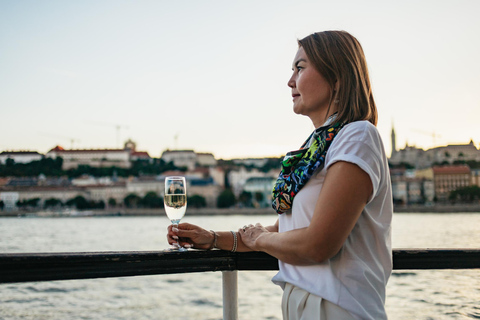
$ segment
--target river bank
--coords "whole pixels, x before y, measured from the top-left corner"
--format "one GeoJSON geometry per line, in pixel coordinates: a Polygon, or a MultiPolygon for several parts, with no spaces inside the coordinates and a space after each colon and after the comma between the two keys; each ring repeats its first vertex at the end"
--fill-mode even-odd
{"type": "MultiPolygon", "coordinates": [[[[5,212],[7,211],[0,211],[0,217],[67,217],[104,216],[165,216],[165,212],[163,208],[153,209],[139,208],[135,209],[117,208],[116,209],[90,210],[85,210],[81,211],[77,210],[56,210],[26,211],[22,210],[5,212]]],[[[269,208],[197,208],[187,208],[187,216],[201,216],[224,215],[259,215],[274,214],[273,209],[269,208]]]]}
{"type": "Polygon", "coordinates": [[[480,213],[480,204],[456,204],[454,205],[434,205],[430,206],[420,205],[396,206],[394,208],[394,213],[480,213]]]}
{"type": "MultiPolygon", "coordinates": [[[[82,211],[71,209],[53,210],[9,211],[0,211],[0,217],[73,217],[96,216],[165,216],[163,208],[155,209],[151,209],[139,208],[135,209],[123,208],[113,208],[115,209],[91,210],[82,211]]],[[[463,204],[455,205],[439,205],[427,206],[421,205],[395,206],[394,213],[480,213],[480,204],[471,205],[463,204]]],[[[237,215],[263,215],[274,214],[273,209],[269,208],[188,208],[187,213],[188,216],[237,215]]]]}

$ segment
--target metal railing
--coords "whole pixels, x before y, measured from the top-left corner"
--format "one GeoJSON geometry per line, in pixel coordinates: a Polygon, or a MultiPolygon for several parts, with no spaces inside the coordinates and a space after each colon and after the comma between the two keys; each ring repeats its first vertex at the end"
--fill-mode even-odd
{"type": "MultiPolygon", "coordinates": [[[[84,279],[135,276],[163,274],[222,271],[223,284],[223,308],[224,319],[237,319],[238,310],[237,301],[238,294],[237,285],[237,271],[256,271],[278,270],[278,259],[262,252],[234,253],[219,250],[205,251],[192,251],[185,252],[144,251],[140,252],[96,252],[74,253],[8,253],[0,254],[0,283],[84,279]]],[[[430,269],[469,269],[480,268],[480,249],[395,249],[393,253],[393,270],[430,269]]]]}

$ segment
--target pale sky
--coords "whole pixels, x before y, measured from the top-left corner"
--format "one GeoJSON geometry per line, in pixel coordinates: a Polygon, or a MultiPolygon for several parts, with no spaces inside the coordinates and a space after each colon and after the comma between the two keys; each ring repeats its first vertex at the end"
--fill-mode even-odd
{"type": "Polygon", "coordinates": [[[291,63],[297,49],[296,40],[316,31],[345,30],[357,37],[365,51],[379,113],[378,127],[389,155],[391,150],[390,134],[393,122],[397,135],[397,148],[408,144],[427,149],[437,145],[468,143],[472,138],[478,148],[480,139],[480,1],[417,1],[247,1],[122,1],[40,1],[0,0],[0,151],[29,150],[45,153],[57,145],[82,149],[117,148],[129,137],[137,143],[137,149],[149,152],[151,157],[160,157],[165,148],[192,149],[198,152],[211,152],[219,159],[278,156],[299,147],[313,129],[309,118],[293,114],[290,88],[286,86],[291,73],[291,63]]]}

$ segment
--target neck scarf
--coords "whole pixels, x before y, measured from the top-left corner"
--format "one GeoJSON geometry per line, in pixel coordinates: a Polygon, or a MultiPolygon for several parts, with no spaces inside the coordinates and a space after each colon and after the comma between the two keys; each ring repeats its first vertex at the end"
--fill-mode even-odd
{"type": "Polygon", "coordinates": [[[287,154],[283,160],[280,174],[274,186],[272,207],[276,210],[279,215],[291,209],[295,197],[300,190],[317,170],[323,168],[327,151],[334,138],[344,125],[343,123],[336,123],[330,124],[327,119],[327,124],[320,127],[311,134],[302,146],[300,150],[292,151],[287,154]]]}

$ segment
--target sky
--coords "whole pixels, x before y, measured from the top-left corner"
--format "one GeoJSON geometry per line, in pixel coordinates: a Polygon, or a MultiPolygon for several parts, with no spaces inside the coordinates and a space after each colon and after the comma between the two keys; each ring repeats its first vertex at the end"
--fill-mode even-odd
{"type": "Polygon", "coordinates": [[[347,30],[360,41],[365,52],[379,114],[378,128],[389,156],[392,148],[391,131],[395,127],[397,149],[410,145],[425,149],[448,144],[468,144],[472,138],[476,147],[480,147],[480,0],[393,1],[262,1],[254,0],[232,1],[148,1],[102,0],[96,1],[0,0],[0,151],[29,150],[45,153],[57,145],[70,149],[89,149],[120,148],[127,139],[137,142],[137,150],[146,151],[153,157],[159,157],[166,149],[185,149],[213,153],[217,159],[260,157],[276,157],[298,148],[314,128],[309,118],[292,113],[291,89],[287,86],[298,39],[317,31],[330,30],[347,30]]]}

